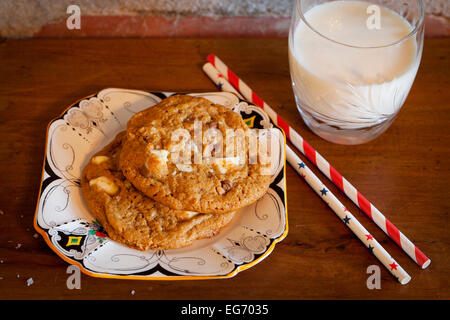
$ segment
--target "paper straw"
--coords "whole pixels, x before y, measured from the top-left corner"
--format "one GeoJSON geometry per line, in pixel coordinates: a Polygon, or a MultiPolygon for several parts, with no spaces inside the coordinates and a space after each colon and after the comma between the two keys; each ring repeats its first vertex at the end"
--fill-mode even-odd
{"type": "Polygon", "coordinates": [[[340,219],[360,240],[369,250],[374,255],[378,258],[378,259],[397,280],[403,285],[409,282],[411,278],[408,274],[392,257],[379,243],[360,223],[345,207],[326,187],[318,178],[304,163],[294,152],[291,148],[286,148],[288,162],[294,167],[298,174],[302,176],[311,187],[321,198],[335,213],[340,219]]]}
{"type": "Polygon", "coordinates": [[[203,70],[210,78],[219,88],[221,91],[230,92],[231,92],[238,96],[239,98],[244,99],[242,95],[236,90],[234,88],[217,70],[212,64],[208,62],[203,65],[203,70]]]}
{"type": "MultiPolygon", "coordinates": [[[[340,219],[363,243],[379,260],[388,270],[401,284],[406,284],[412,279],[406,272],[376,240],[326,187],[320,180],[304,163],[287,144],[286,149],[286,156],[289,163],[319,196],[335,213],[340,219]]],[[[236,93],[240,98],[241,96],[220,73],[216,70],[212,64],[206,63],[203,67],[204,71],[210,78],[221,90],[236,93]]]]}
{"type": "Polygon", "coordinates": [[[285,132],[286,136],[293,145],[303,154],[329,179],[342,191],[381,229],[423,269],[429,266],[431,260],[417,247],[390,221],[370,202],[347,180],[332,166],[305,140],[291,127],[241,79],[234,74],[217,56],[210,54],[207,59],[230,83],[233,87],[241,93],[246,99],[265,110],[271,117],[285,132]]]}

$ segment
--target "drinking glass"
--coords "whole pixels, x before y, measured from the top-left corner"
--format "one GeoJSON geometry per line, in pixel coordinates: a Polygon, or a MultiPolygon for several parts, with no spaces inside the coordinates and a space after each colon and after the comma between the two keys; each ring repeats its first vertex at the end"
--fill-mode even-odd
{"type": "Polygon", "coordinates": [[[404,103],[417,73],[422,54],[424,34],[424,8],[421,0],[383,1],[317,0],[296,0],[289,33],[289,58],[291,79],[297,107],[305,123],[314,133],[331,142],[343,144],[361,144],[376,138],[390,126],[404,103]]]}

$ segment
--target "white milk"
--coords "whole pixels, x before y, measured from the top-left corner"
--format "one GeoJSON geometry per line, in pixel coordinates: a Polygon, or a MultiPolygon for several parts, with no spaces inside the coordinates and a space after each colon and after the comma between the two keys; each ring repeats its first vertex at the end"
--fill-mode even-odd
{"type": "Polygon", "coordinates": [[[366,22],[371,14],[366,9],[372,4],[362,1],[345,1],[329,2],[315,6],[304,14],[307,22],[317,31],[335,42],[329,40],[316,33],[301,20],[293,31],[290,38],[289,55],[292,80],[294,84],[294,90],[301,108],[325,123],[345,129],[356,129],[372,126],[384,121],[401,107],[409,92],[418,68],[420,56],[416,56],[417,49],[414,36],[396,45],[389,45],[408,35],[412,30],[411,25],[401,16],[387,8],[380,7],[380,29],[369,29],[366,22]],[[385,46],[380,48],[366,48],[385,46]]]}

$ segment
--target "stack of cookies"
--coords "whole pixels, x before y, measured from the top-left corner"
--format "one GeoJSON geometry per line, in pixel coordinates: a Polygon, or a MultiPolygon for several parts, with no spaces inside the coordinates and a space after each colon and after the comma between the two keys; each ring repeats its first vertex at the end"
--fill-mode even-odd
{"type": "Polygon", "coordinates": [[[214,236],[238,214],[238,210],[255,202],[265,194],[272,179],[266,171],[266,166],[256,159],[252,159],[250,150],[255,147],[248,135],[249,129],[239,114],[223,106],[215,104],[206,99],[184,95],[175,95],[163,100],[157,105],[137,113],[129,120],[126,131],[119,133],[111,143],[92,157],[83,171],[81,184],[83,195],[90,211],[102,225],[111,239],[140,250],[174,249],[190,245],[194,240],[214,236]]]}

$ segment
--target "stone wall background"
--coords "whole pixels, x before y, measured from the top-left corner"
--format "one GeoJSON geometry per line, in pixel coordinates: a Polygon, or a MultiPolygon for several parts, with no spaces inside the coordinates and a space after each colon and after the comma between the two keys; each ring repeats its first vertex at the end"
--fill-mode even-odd
{"type": "MultiPolygon", "coordinates": [[[[16,38],[35,36],[44,26],[61,23],[67,18],[66,8],[72,4],[80,5],[82,16],[96,17],[100,18],[105,17],[131,16],[144,17],[163,17],[170,21],[176,22],[181,19],[188,17],[207,17],[211,19],[216,19],[236,17],[260,18],[262,17],[273,18],[269,21],[286,20],[290,15],[294,1],[290,0],[153,0],[25,0],[0,0],[0,36],[16,38]]],[[[430,24],[445,29],[443,35],[448,34],[450,13],[450,0],[423,0],[426,13],[433,18],[430,24]]],[[[280,28],[285,28],[287,23],[283,23],[280,28]]]]}

